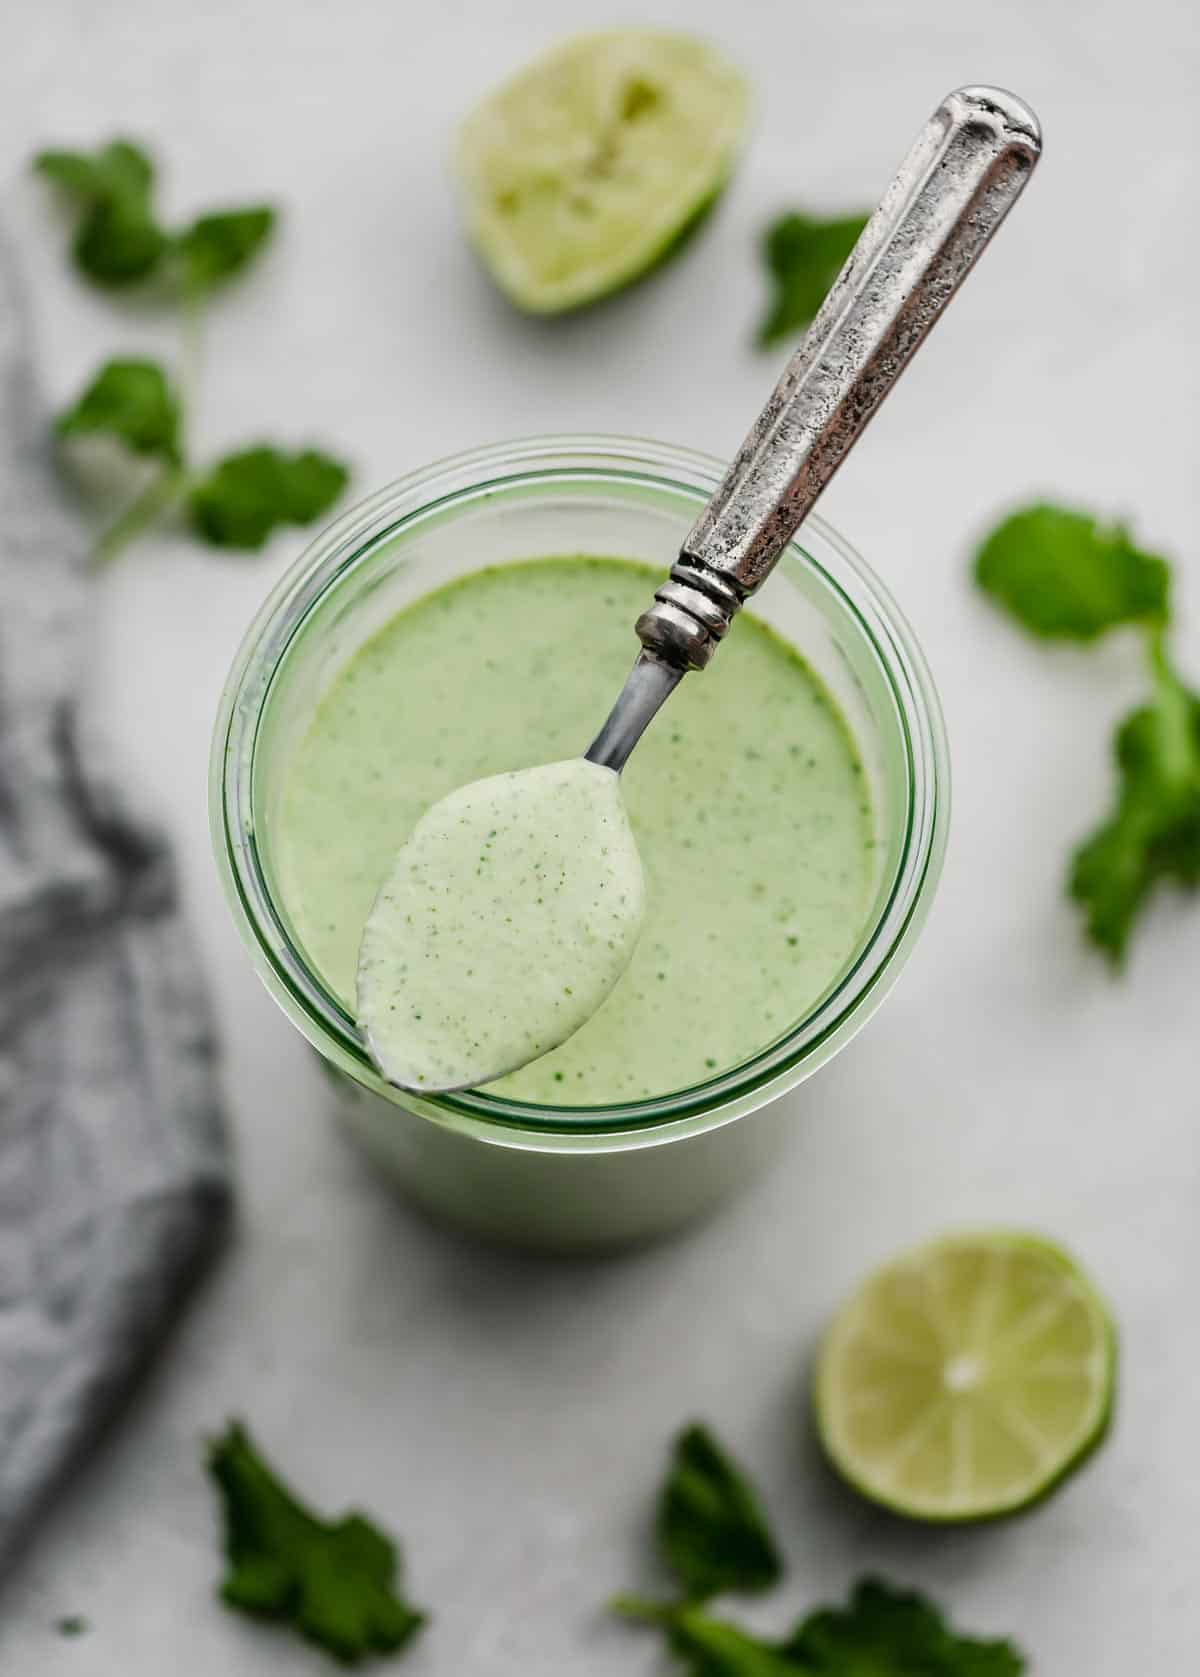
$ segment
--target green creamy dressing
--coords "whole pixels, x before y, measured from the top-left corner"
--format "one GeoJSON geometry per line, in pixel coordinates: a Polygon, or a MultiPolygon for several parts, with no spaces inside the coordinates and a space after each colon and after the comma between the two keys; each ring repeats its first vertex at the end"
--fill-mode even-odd
{"type": "MultiPolygon", "coordinates": [[[[873,888],[873,822],[863,770],[846,725],[824,687],[797,653],[750,613],[742,612],[709,670],[685,678],[634,752],[620,780],[645,879],[645,921],[630,963],[601,1006],[561,1045],[490,1086],[499,1094],[557,1105],[603,1104],[668,1094],[745,1060],[793,1025],[833,983],[859,941],[873,888]]],[[[483,777],[569,759],[587,748],[626,677],[636,648],[631,628],[662,576],[650,567],[619,559],[562,556],[491,567],[466,576],[401,610],[347,662],[324,695],[288,769],[272,851],[279,895],[307,957],[333,992],[354,1011],[359,946],[372,904],[406,840],[436,800],[483,777]]],[[[455,935],[482,944],[497,928],[463,922],[455,935]]],[[[538,922],[530,913],[527,971],[538,963],[538,922]]],[[[521,1001],[518,992],[493,999],[496,1008],[521,1001]]]]}
{"type": "Polygon", "coordinates": [[[474,1087],[533,1061],[568,1038],[597,1011],[629,964],[643,921],[645,882],[616,773],[578,757],[469,783],[438,802],[421,818],[393,864],[367,920],[358,957],[357,1012],[377,1066],[396,1084],[413,1090],[474,1087]]]}

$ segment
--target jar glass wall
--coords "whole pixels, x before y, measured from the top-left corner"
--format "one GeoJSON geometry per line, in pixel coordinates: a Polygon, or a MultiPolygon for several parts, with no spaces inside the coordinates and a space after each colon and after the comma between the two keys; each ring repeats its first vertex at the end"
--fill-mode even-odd
{"type": "Polygon", "coordinates": [[[695,1216],[760,1165],[796,1117],[792,1101],[761,1110],[812,1075],[863,1025],[897,975],[930,903],[944,849],[949,804],[945,740],[935,692],[911,632],[877,579],[834,531],[812,517],[750,608],[800,651],[837,701],[859,748],[875,814],[873,901],[856,947],[819,1000],[744,1062],[662,1096],[606,1106],[541,1105],[481,1090],[425,1099],[404,1094],[381,1081],[365,1053],[355,1020],[306,956],[279,886],[274,847],[286,773],[322,695],[358,648],[398,610],[436,587],[481,567],[560,553],[590,553],[667,567],[723,469],[715,461],[655,444],[606,438],[548,438],[508,444],[447,460],[403,479],[348,513],[310,547],[273,592],[243,643],[223,696],[214,739],[210,796],[214,845],[234,916],[267,988],[335,1073],[350,1124],[373,1153],[425,1202],[483,1232],[533,1244],[592,1247],[648,1236],[695,1216]]]}

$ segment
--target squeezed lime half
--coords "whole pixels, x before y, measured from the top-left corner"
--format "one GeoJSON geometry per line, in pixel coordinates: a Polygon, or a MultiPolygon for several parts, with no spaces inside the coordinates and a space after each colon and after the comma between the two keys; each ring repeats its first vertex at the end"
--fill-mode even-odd
{"type": "Polygon", "coordinates": [[[461,130],[457,159],[472,238],[496,281],[519,308],[541,315],[566,311],[613,293],[645,273],[670,251],[716,198],[731,173],[746,125],[749,93],[744,78],[722,55],[703,41],[676,34],[627,31],[584,36],[566,42],[530,64],[475,108],[461,130]]]}
{"type": "Polygon", "coordinates": [[[871,1276],[835,1317],[819,1350],[814,1406],[820,1439],[833,1465],[860,1493],[900,1514],[927,1521],[969,1521],[1012,1512],[1036,1501],[1084,1460],[1102,1436],[1111,1413],[1115,1383],[1115,1333],[1110,1315],[1078,1265],[1060,1248],[1040,1238],[1008,1231],[955,1235],[901,1256],[871,1276]]]}

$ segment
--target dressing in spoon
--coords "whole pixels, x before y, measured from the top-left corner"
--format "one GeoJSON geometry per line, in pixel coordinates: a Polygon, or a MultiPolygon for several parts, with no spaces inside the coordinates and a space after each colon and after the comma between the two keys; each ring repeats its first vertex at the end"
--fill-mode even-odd
{"type": "Polygon", "coordinates": [[[473,782],[436,803],[417,824],[376,899],[360,945],[358,976],[359,1019],[373,1058],[385,1077],[405,1088],[446,1090],[493,1079],[541,1056],[573,1034],[596,1011],[627,967],[641,929],[644,901],[642,866],[614,770],[577,758],[473,782]]]}
{"type": "Polygon", "coordinates": [[[998,89],[971,87],[950,94],[930,119],[869,223],[729,470],[685,541],[676,564],[636,627],[643,648],[609,717],[584,758],[499,776],[460,789],[430,808],[402,847],[368,917],[360,952],[357,1013],[372,1057],[389,1082],[414,1092],[446,1092],[491,1081],[544,1054],[575,1032],[605,1000],[633,954],[644,910],[641,867],[621,797],[618,775],[645,728],[687,670],[703,670],[744,601],[762,585],[802,522],[1021,192],[1042,149],[1037,120],[1022,102],[998,89]]]}

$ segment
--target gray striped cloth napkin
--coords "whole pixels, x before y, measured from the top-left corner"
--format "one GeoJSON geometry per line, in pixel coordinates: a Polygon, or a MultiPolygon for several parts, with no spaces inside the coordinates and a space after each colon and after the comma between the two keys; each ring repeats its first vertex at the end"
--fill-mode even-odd
{"type": "Polygon", "coordinates": [[[10,250],[0,242],[0,1567],[62,1471],[100,1430],[179,1308],[182,1294],[229,1221],[229,1166],[215,1077],[215,1050],[207,1004],[179,912],[171,859],[163,839],[118,794],[77,698],[88,625],[85,537],[55,481],[45,416],[37,399],[29,359],[29,325],[10,250]]]}

